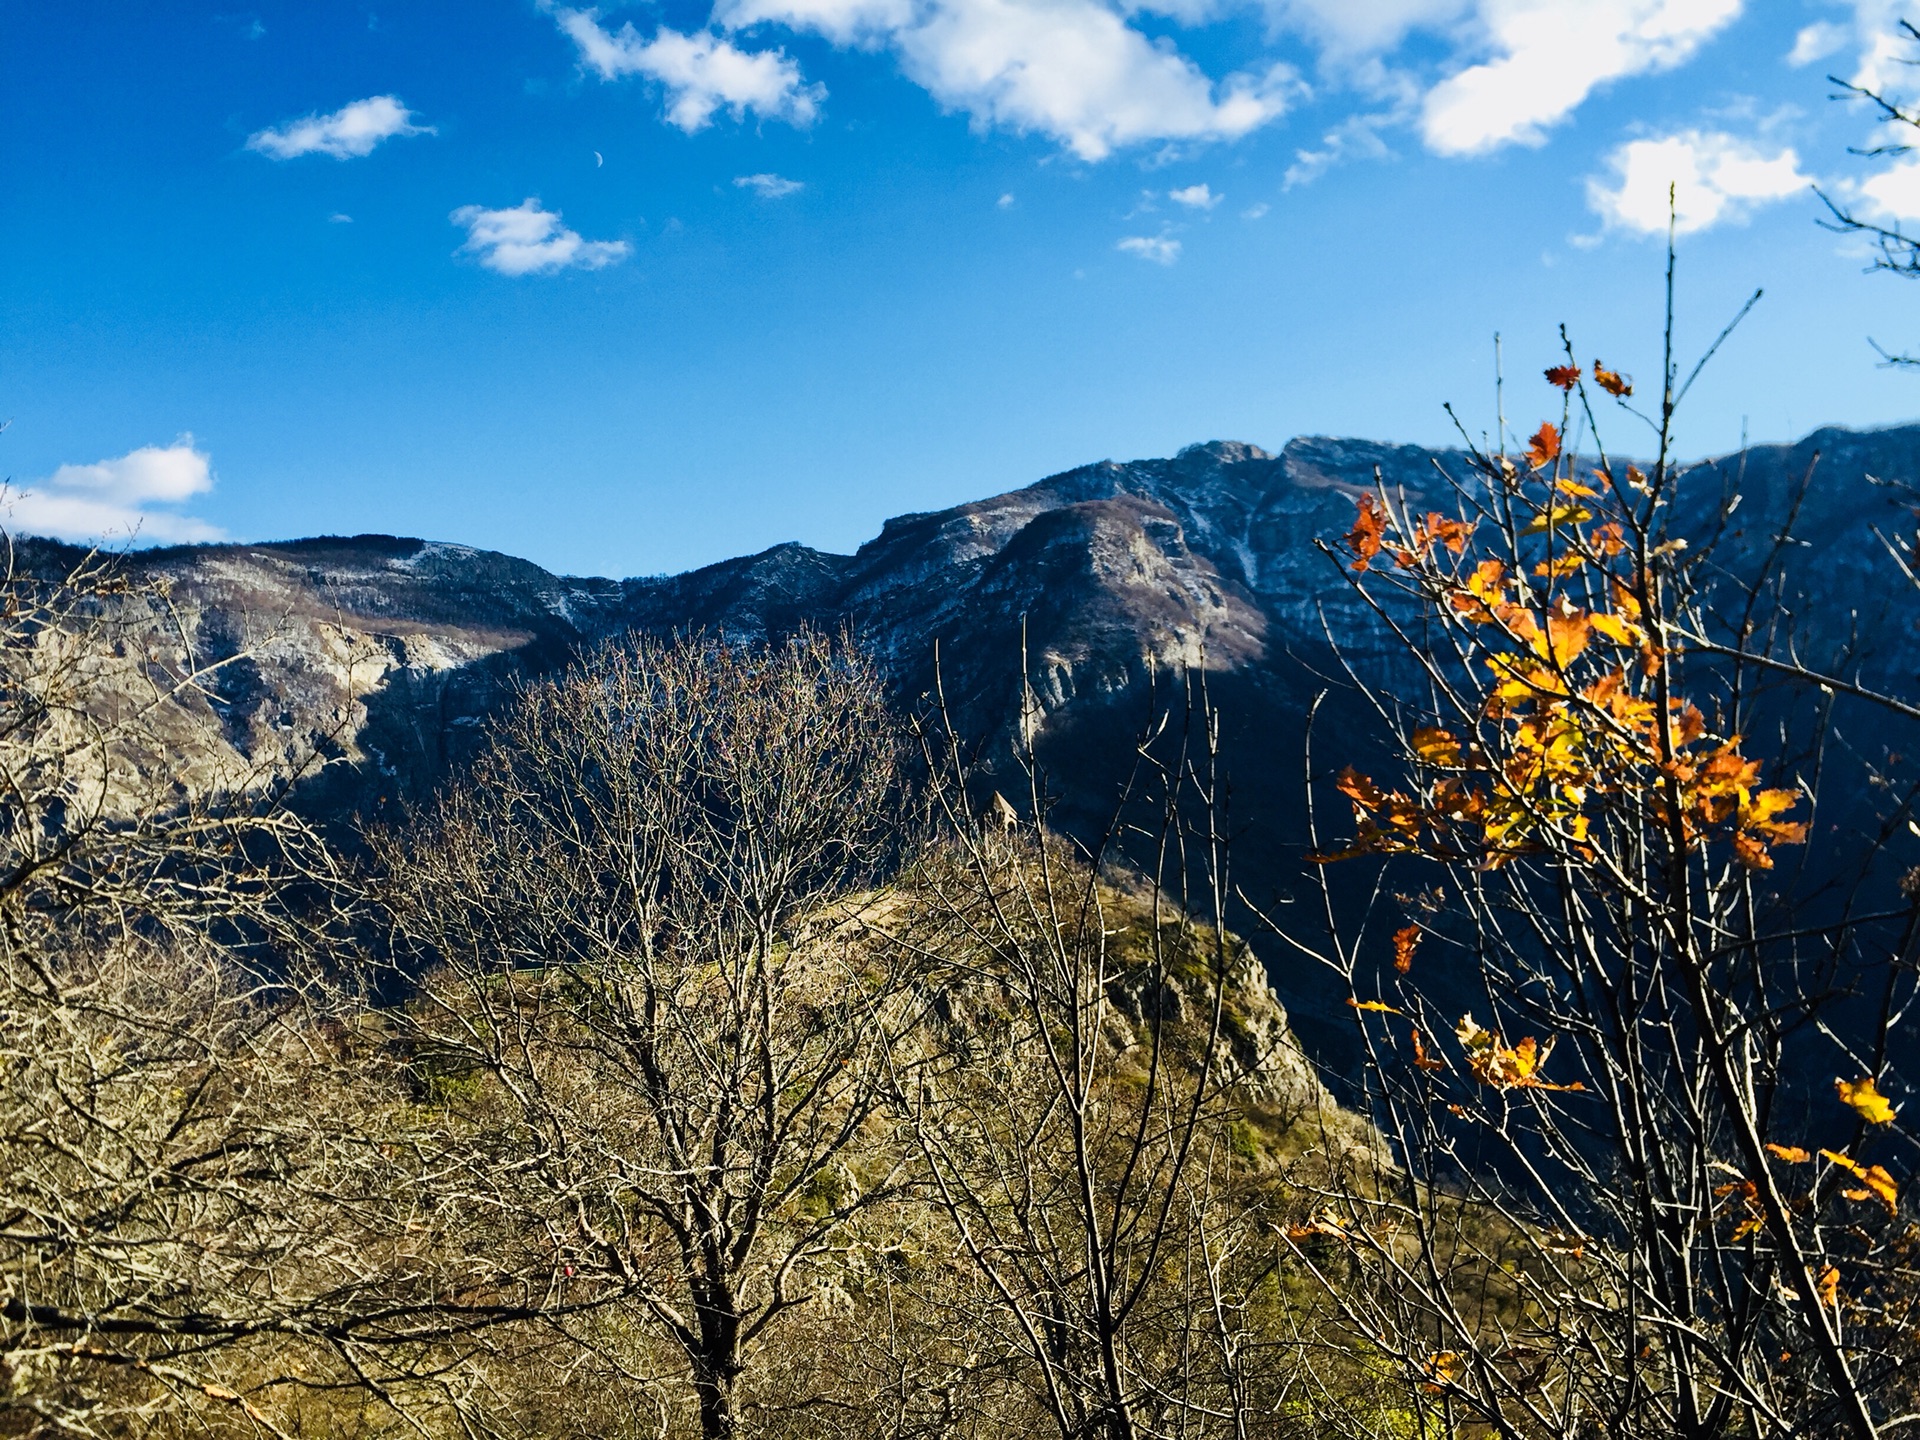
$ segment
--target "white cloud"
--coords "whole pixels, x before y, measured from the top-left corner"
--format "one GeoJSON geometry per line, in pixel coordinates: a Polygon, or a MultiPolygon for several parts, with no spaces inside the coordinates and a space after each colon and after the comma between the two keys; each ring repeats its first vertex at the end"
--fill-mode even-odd
{"type": "Polygon", "coordinates": [[[1210,210],[1221,202],[1224,197],[1211,192],[1209,185],[1205,182],[1168,191],[1168,198],[1174,202],[1185,207],[1204,211],[1210,210]]]}
{"type": "Polygon", "coordinates": [[[1743,0],[1481,0],[1480,21],[1491,58],[1454,74],[1429,91],[1422,107],[1421,128],[1428,147],[1443,155],[1473,155],[1514,144],[1544,144],[1546,130],[1571,114],[1595,89],[1613,80],[1679,66],[1739,14],[1743,0]]]}
{"type": "Polygon", "coordinates": [[[1906,158],[1898,161],[1851,189],[1864,202],[1862,207],[1872,219],[1884,221],[1908,221],[1920,219],[1920,158],[1906,158]]]}
{"type": "Polygon", "coordinates": [[[826,0],[724,0],[718,19],[731,27],[770,21],[838,41],[890,45],[907,75],[945,107],[966,113],[981,127],[996,126],[1055,139],[1083,160],[1098,161],[1120,147],[1156,141],[1236,139],[1282,115],[1301,87],[1292,68],[1280,65],[1215,82],[1169,43],[1151,39],[1100,0],[826,0]]]}
{"type": "Polygon", "coordinates": [[[329,216],[330,223],[339,224],[352,224],[354,220],[352,216],[343,212],[335,212],[329,216]]]}
{"type": "Polygon", "coordinates": [[[1699,232],[1719,223],[1741,220],[1758,207],[1803,193],[1813,181],[1800,170],[1797,153],[1790,147],[1768,152],[1727,133],[1690,130],[1664,137],[1637,140],[1621,146],[1608,157],[1613,181],[1588,180],[1588,200],[1610,227],[1648,234],[1663,233],[1667,227],[1669,186],[1673,187],[1674,220],[1678,233],[1699,232]]]}
{"type": "Polygon", "coordinates": [[[436,133],[434,127],[417,125],[414,114],[393,95],[381,95],[353,102],[328,115],[309,115],[276,129],[263,129],[248,138],[246,147],[280,161],[310,154],[323,154],[338,159],[364,157],[382,142],[390,138],[436,133]]]}
{"type": "Polygon", "coordinates": [[[1801,29],[1796,35],[1794,45],[1787,58],[1788,65],[1798,68],[1827,58],[1845,47],[1851,37],[1848,28],[1832,22],[1817,22],[1801,29]]]}
{"type": "Polygon", "coordinates": [[[1117,242],[1116,248],[1120,251],[1163,266],[1171,266],[1177,261],[1182,249],[1181,242],[1177,239],[1163,235],[1154,237],[1142,236],[1126,237],[1117,242]]]}
{"type": "Polygon", "coordinates": [[[538,200],[531,197],[515,208],[489,209],[471,205],[452,211],[451,222],[468,227],[468,236],[460,251],[476,256],[482,266],[508,276],[551,273],[567,268],[598,269],[624,260],[632,248],[624,241],[586,241],[579,233],[563,225],[560,213],[544,211],[538,200]]]}
{"type": "Polygon", "coordinates": [[[1185,56],[1153,42],[1094,0],[937,0],[922,23],[896,37],[908,75],[946,105],[967,112],[979,123],[1050,136],[1087,161],[1100,160],[1117,148],[1148,141],[1233,139],[1246,134],[1283,114],[1298,88],[1292,69],[1277,65],[1262,75],[1235,74],[1217,86],[1185,56]]]}
{"type": "Polygon", "coordinates": [[[1269,213],[1271,207],[1265,202],[1258,202],[1241,212],[1242,218],[1250,221],[1260,219],[1269,213]]]}
{"type": "Polygon", "coordinates": [[[594,10],[554,9],[556,23],[577,45],[582,64],[606,81],[639,74],[659,83],[667,93],[667,120],[689,134],[707,127],[716,111],[724,108],[738,121],[750,112],[764,119],[780,119],[804,128],[815,120],[825,88],[805,83],[796,63],[780,51],[745,51],[711,32],[682,33],[661,25],[650,40],[642,40],[630,22],[614,33],[602,27],[594,10]]]}
{"type": "Polygon", "coordinates": [[[786,178],[774,173],[767,172],[735,177],[733,183],[736,187],[751,189],[762,199],[780,199],[805,189],[804,183],[786,178]]]}
{"type": "Polygon", "coordinates": [[[1432,30],[1456,23],[1469,6],[1469,0],[1357,0],[1268,0],[1268,8],[1280,25],[1307,33],[1340,59],[1359,54],[1374,54],[1393,48],[1415,30],[1432,30]]]}
{"type": "Polygon", "coordinates": [[[996,203],[997,207],[1003,209],[1011,208],[1015,203],[1015,196],[1010,192],[1001,194],[996,203]]]}
{"type": "Polygon", "coordinates": [[[6,494],[0,502],[8,526],[17,531],[76,541],[123,543],[132,539],[163,544],[221,540],[222,531],[196,518],[153,506],[174,507],[211,490],[214,482],[208,454],[196,448],[191,435],[183,435],[168,447],[144,446],[119,457],[87,465],[62,465],[45,480],[6,494]]]}

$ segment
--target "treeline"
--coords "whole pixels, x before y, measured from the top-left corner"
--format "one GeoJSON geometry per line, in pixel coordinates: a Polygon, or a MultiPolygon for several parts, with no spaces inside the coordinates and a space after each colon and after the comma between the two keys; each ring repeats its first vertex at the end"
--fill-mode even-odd
{"type": "Polygon", "coordinates": [[[1185,678],[1145,729],[1107,834],[1056,836],[1025,730],[995,777],[974,766],[937,693],[903,714],[856,645],[812,634],[767,645],[632,637],[524,690],[471,770],[344,858],[285,803],[328,747],[311,736],[242,770],[191,716],[221,663],[200,663],[163,590],[106,561],[55,577],[12,571],[0,602],[0,1433],[514,1436],[1287,1436],[1734,1437],[1897,1434],[1917,1421],[1915,1235],[1903,1197],[1920,904],[1910,704],[1802,653],[1775,546],[1758,573],[1722,570],[1706,537],[1670,530],[1685,472],[1662,452],[1647,470],[1563,443],[1632,382],[1569,356],[1546,374],[1564,406],[1522,449],[1475,451],[1446,514],[1376,487],[1330,555],[1404,649],[1414,683],[1353,677],[1388,756],[1361,774],[1358,730],[1310,739],[1302,795],[1314,902],[1271,916],[1232,882],[1229,802],[1204,675],[1185,678]],[[1342,977],[1365,1061],[1336,1104],[1302,1057],[1239,927],[1342,977]]]}

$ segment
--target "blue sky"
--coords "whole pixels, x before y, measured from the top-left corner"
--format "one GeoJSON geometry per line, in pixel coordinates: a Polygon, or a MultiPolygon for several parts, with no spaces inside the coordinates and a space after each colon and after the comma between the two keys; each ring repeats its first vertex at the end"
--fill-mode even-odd
{"type": "Polygon", "coordinates": [[[1920,375],[1878,369],[1867,339],[1920,348],[1920,287],[1863,272],[1864,252],[1818,227],[1814,182],[1885,218],[1920,219],[1920,159],[1848,154],[1881,138],[1867,113],[1828,101],[1828,72],[1901,86],[1893,5],[1871,0],[671,0],[593,10],[527,0],[205,7],[138,0],[34,6],[6,4],[0,99],[0,418],[16,528],[153,540],[387,530],[500,548],[572,573],[639,574],[683,568],[789,539],[850,550],[890,515],[978,498],[1088,460],[1165,454],[1210,437],[1277,445],[1303,432],[1445,442],[1449,399],[1476,428],[1492,425],[1492,333],[1503,332],[1516,423],[1553,399],[1535,379],[1568,323],[1581,356],[1657,377],[1663,193],[1680,184],[1682,341],[1703,345],[1757,285],[1768,294],[1690,399],[1682,446],[1699,454],[1835,422],[1868,426],[1920,417],[1920,375]]]}

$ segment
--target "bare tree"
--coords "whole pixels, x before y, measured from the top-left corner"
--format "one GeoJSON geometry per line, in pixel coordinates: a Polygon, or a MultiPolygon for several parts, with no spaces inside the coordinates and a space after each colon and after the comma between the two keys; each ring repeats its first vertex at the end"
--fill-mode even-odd
{"type": "MultiPolygon", "coordinates": [[[[1824,191],[1817,192],[1829,210],[1824,226],[1839,233],[1861,237],[1871,245],[1875,256],[1870,268],[1904,278],[1920,277],[1920,238],[1905,231],[1897,219],[1887,224],[1853,204],[1844,202],[1824,191]]],[[[1837,88],[1836,98],[1864,103],[1875,115],[1881,127],[1881,142],[1852,152],[1866,158],[1898,157],[1912,151],[1911,132],[1920,129],[1920,110],[1894,93],[1830,75],[1827,80],[1837,88]]],[[[1888,367],[1920,367],[1920,358],[1904,353],[1889,352],[1876,341],[1869,341],[1888,367]]],[[[1898,25],[1900,36],[1909,41],[1920,41],[1920,30],[1904,18],[1898,25]]],[[[1899,63],[1912,65],[1911,59],[1899,63]]]]}
{"type": "Polygon", "coordinates": [[[743,1424],[737,1390],[763,1340],[817,1293],[823,1264],[858,1247],[862,1220],[899,1190],[898,1166],[878,1136],[887,1057],[914,1016],[901,968],[866,939],[867,920],[891,902],[874,886],[899,838],[899,747],[874,668],[850,645],[806,634],[760,650],[700,639],[671,643],[638,638],[592,652],[572,673],[530,687],[468,779],[417,825],[374,837],[397,957],[420,971],[414,996],[395,1021],[448,1124],[446,1187],[536,1243],[555,1292],[612,1308],[668,1338],[681,1374],[633,1374],[649,1392],[690,1385],[704,1436],[732,1436],[743,1424]]]}
{"type": "Polygon", "coordinates": [[[1004,797],[991,795],[981,818],[943,705],[922,731],[948,845],[925,858],[916,876],[914,925],[902,933],[941,981],[943,1029],[930,1063],[902,1091],[931,1191],[994,1302],[1004,1351],[1021,1356],[1040,1406],[1063,1437],[1130,1437],[1160,1433],[1244,1435],[1257,1419],[1246,1320],[1247,1291],[1272,1278],[1272,1267],[1239,1265],[1266,1214],[1236,1174],[1264,1167],[1269,1186],[1278,1180],[1267,1146],[1327,1119],[1333,1108],[1318,1083],[1280,1052],[1287,1039],[1257,960],[1221,923],[1229,891],[1215,716],[1195,675],[1183,708],[1150,724],[1139,748],[1140,767],[1113,831],[1083,852],[1045,830],[1045,784],[1021,733],[1028,819],[1010,830],[1004,797]],[[1146,863],[1143,878],[1117,869],[1123,826],[1146,863]]]}
{"type": "Polygon", "coordinates": [[[187,1411],[273,1430],[271,1392],[402,1384],[432,1368],[463,1286],[417,1252],[417,1216],[404,1169],[368,1140],[386,1103],[368,1055],[343,1065],[353,1037],[326,995],[297,983],[289,944],[302,930],[284,891],[297,876],[325,878],[325,849],[282,804],[303,757],[276,755],[249,767],[222,744],[205,696],[215,667],[199,660],[162,587],[115,558],[89,555],[49,570],[13,562],[0,578],[0,1218],[0,1428],[97,1434],[187,1411]]]}

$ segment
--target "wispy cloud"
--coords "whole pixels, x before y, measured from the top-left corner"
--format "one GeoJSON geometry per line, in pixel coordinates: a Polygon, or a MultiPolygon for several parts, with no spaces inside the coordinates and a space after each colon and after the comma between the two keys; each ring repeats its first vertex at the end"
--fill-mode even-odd
{"type": "Polygon", "coordinates": [[[546,211],[537,199],[530,197],[514,208],[492,209],[471,205],[453,211],[449,219],[469,230],[460,252],[473,255],[483,267],[508,276],[547,274],[570,268],[596,270],[619,262],[629,255],[631,248],[626,241],[589,241],[562,223],[561,213],[546,211]]]}
{"type": "Polygon", "coordinates": [[[1168,198],[1175,203],[1187,208],[1205,211],[1210,210],[1220,203],[1224,197],[1211,191],[1209,185],[1205,182],[1168,191],[1168,198]]]}
{"type": "Polygon", "coordinates": [[[1295,151],[1295,159],[1283,176],[1283,188],[1290,190],[1297,186],[1310,183],[1330,168],[1351,159],[1383,159],[1391,152],[1379,131],[1400,117],[1392,113],[1363,113],[1348,117],[1326,132],[1317,148],[1300,148],[1295,151]]]}
{"type": "Polygon", "coordinates": [[[394,95],[383,95],[355,101],[330,114],[312,114],[276,128],[262,129],[248,138],[247,147],[279,161],[311,154],[322,154],[338,159],[364,157],[386,139],[436,133],[434,127],[415,124],[415,115],[394,95]]]}
{"type": "Polygon", "coordinates": [[[1116,243],[1116,250],[1162,266],[1170,266],[1176,263],[1182,251],[1182,243],[1177,239],[1165,235],[1155,236],[1127,236],[1116,243]]]}
{"type": "Polygon", "coordinates": [[[582,65],[606,81],[637,74],[659,83],[667,94],[666,120],[689,134],[709,126],[715,113],[724,108],[738,121],[750,113],[804,127],[815,121],[825,88],[805,82],[797,64],[781,51],[746,51],[712,32],[682,33],[661,25],[651,39],[643,39],[629,22],[613,33],[602,26],[595,10],[554,8],[555,23],[576,43],[582,65]]]}
{"type": "Polygon", "coordinates": [[[115,543],[137,542],[178,543],[220,540],[224,532],[199,519],[178,513],[176,507],[213,489],[210,457],[195,446],[192,436],[183,434],[171,446],[145,446],[118,457],[84,465],[64,464],[46,479],[4,494],[0,508],[10,529],[73,541],[115,543]]]}
{"type": "Polygon", "coordinates": [[[768,172],[735,177],[733,183],[736,187],[750,189],[761,198],[771,200],[783,198],[802,191],[805,187],[804,182],[789,179],[774,173],[768,172]]]}
{"type": "Polygon", "coordinates": [[[1683,234],[1701,231],[1722,223],[1741,221],[1759,207],[1805,193],[1813,180],[1801,171],[1797,154],[1791,147],[1767,150],[1725,132],[1688,130],[1662,137],[1635,140],[1617,148],[1607,159],[1612,178],[1588,180],[1588,201],[1610,227],[1640,234],[1664,233],[1668,222],[1669,190],[1671,186],[1675,229],[1683,234]]]}
{"type": "Polygon", "coordinates": [[[1827,58],[1845,48],[1850,38],[1848,27],[1832,22],[1817,22],[1806,26],[1797,32],[1794,44],[1787,57],[1787,63],[1797,69],[1827,58]]]}

